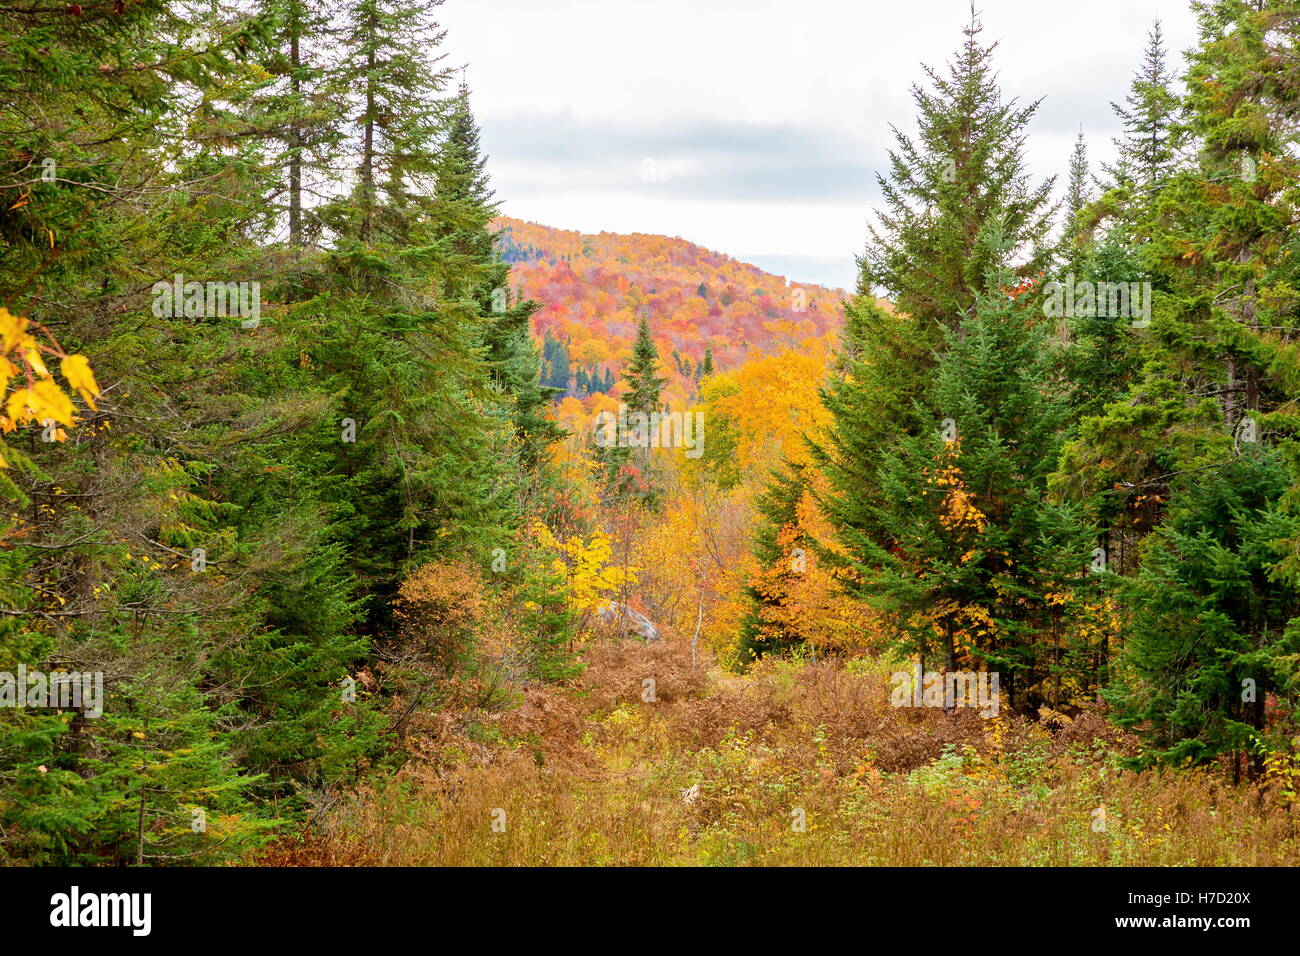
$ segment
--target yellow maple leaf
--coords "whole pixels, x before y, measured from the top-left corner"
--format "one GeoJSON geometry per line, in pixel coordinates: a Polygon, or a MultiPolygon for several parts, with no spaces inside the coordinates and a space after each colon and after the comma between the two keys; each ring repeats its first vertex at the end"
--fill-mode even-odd
{"type": "Polygon", "coordinates": [[[36,382],[31,388],[40,403],[37,417],[42,421],[47,418],[68,426],[75,424],[74,413],[75,409],[71,400],[55,382],[51,377],[36,382]]]}
{"type": "Polygon", "coordinates": [[[60,365],[61,372],[69,384],[82,398],[91,409],[95,409],[93,398],[100,396],[100,390],[88,361],[84,355],[74,354],[62,359],[60,365]]]}
{"type": "Polygon", "coordinates": [[[32,386],[16,390],[8,397],[6,408],[8,417],[18,422],[41,421],[51,420],[69,426],[74,424],[73,414],[74,410],[71,399],[49,378],[38,381],[32,386]]]}
{"type": "Polygon", "coordinates": [[[31,419],[30,408],[35,404],[35,397],[32,388],[15,389],[8,397],[6,405],[7,417],[16,422],[23,422],[31,419]]]}
{"type": "Polygon", "coordinates": [[[24,351],[24,356],[29,366],[38,374],[44,377],[48,377],[50,373],[44,364],[34,338],[25,335],[21,346],[24,351]]]}
{"type": "Polygon", "coordinates": [[[28,320],[14,315],[5,308],[0,306],[0,353],[6,354],[12,350],[23,337],[28,324],[28,320]]]}

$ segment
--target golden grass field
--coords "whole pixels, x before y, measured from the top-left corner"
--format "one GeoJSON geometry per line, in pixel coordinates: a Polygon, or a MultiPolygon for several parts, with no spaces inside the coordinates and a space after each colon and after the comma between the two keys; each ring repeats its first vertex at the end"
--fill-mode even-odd
{"type": "Polygon", "coordinates": [[[409,739],[416,754],[395,777],[338,800],[301,835],[281,841],[259,857],[267,865],[447,866],[625,865],[1160,866],[1295,865],[1300,861],[1294,805],[1276,784],[1232,786],[1213,770],[1128,771],[1118,765],[1134,742],[1099,715],[982,718],[975,712],[890,707],[887,665],[875,662],[763,662],[743,677],[721,672],[702,659],[693,669],[687,644],[671,640],[660,645],[608,644],[588,648],[586,673],[568,686],[529,689],[516,704],[493,712],[444,710],[426,718],[409,739]],[[654,680],[654,703],[644,701],[646,677],[654,680]]]}

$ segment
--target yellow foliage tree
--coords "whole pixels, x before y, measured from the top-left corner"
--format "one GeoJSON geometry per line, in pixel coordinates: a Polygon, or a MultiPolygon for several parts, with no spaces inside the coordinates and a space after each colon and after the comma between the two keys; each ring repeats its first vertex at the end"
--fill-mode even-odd
{"type": "MultiPolygon", "coordinates": [[[[65,353],[47,329],[0,307],[0,398],[3,402],[3,412],[0,416],[0,434],[9,434],[22,424],[37,423],[53,428],[51,435],[56,440],[66,440],[66,432],[57,426],[71,427],[76,423],[74,404],[45,363],[43,355],[59,358],[59,371],[69,387],[93,410],[100,390],[88,361],[84,355],[65,353]],[[10,381],[21,375],[26,383],[10,390],[10,381]],[[33,331],[39,332],[47,342],[39,341],[33,331]]],[[[0,468],[10,467],[4,452],[9,451],[0,440],[0,468]]]]}
{"type": "Polygon", "coordinates": [[[562,541],[556,538],[544,524],[536,522],[532,530],[542,545],[557,552],[551,567],[566,579],[570,606],[583,614],[585,621],[591,612],[601,610],[618,592],[637,583],[637,569],[613,563],[613,544],[606,534],[598,530],[585,542],[581,536],[573,535],[562,541]]]}

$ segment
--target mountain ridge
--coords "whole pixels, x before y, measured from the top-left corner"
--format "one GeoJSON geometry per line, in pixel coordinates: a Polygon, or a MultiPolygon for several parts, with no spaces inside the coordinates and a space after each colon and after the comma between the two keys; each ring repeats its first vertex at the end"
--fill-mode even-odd
{"type": "Polygon", "coordinates": [[[510,265],[514,293],[542,303],[533,317],[533,332],[543,344],[543,382],[579,398],[608,389],[630,354],[639,318],[646,316],[670,380],[668,395],[688,394],[708,351],[714,368],[732,368],[755,356],[771,354],[798,341],[837,335],[842,323],[843,290],[791,280],[681,238],[645,233],[584,233],[505,216],[495,219],[501,254],[510,265]]]}

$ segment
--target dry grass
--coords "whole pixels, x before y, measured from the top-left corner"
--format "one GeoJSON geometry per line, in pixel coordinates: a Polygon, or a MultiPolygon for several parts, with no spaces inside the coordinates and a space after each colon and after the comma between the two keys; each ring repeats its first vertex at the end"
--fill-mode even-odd
{"type": "Polygon", "coordinates": [[[1268,790],[1231,787],[1207,771],[1132,773],[1116,765],[1133,744],[1098,715],[1087,713],[1055,730],[1020,718],[983,719],[975,713],[890,708],[887,669],[872,663],[765,664],[744,678],[691,667],[689,649],[680,641],[647,646],[632,642],[591,648],[586,675],[572,687],[531,689],[522,705],[499,714],[438,714],[422,726],[417,756],[395,779],[353,795],[321,825],[264,853],[261,863],[284,865],[1295,865],[1300,862],[1295,813],[1268,790]],[[654,679],[656,703],[642,702],[644,678],[654,679]],[[1105,831],[1094,830],[1097,807],[1105,807],[1105,831]],[[504,810],[504,832],[493,831],[494,811],[504,810]],[[797,810],[807,819],[803,833],[794,828],[797,810]]]}

